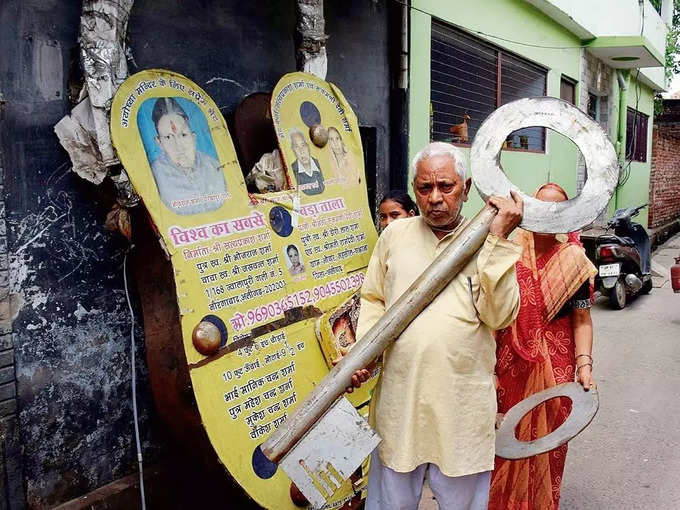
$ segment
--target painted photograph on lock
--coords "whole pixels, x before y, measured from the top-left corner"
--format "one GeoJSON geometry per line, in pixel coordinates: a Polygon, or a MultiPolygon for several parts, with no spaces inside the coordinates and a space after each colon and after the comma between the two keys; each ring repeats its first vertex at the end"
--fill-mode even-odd
{"type": "Polygon", "coordinates": [[[220,208],[229,195],[224,177],[206,119],[199,107],[190,100],[180,97],[149,98],[141,105],[137,118],[138,128],[161,200],[168,209],[179,215],[192,215],[214,211],[220,208]]]}
{"type": "Polygon", "coordinates": [[[338,361],[348,353],[356,342],[356,338],[355,334],[357,325],[360,307],[360,297],[359,293],[355,293],[339,307],[326,313],[317,320],[316,331],[316,336],[329,369],[332,369],[338,361]]]}
{"type": "Polygon", "coordinates": [[[356,341],[355,334],[355,329],[350,316],[350,312],[347,311],[335,319],[332,324],[333,335],[337,341],[340,353],[343,357],[348,352],[356,341]]]}
{"type": "Polygon", "coordinates": [[[353,157],[344,141],[338,129],[332,126],[328,128],[328,146],[330,150],[330,159],[334,174],[338,181],[346,187],[353,186],[361,183],[361,176],[360,171],[355,162],[353,157]]]}
{"type": "Polygon", "coordinates": [[[298,188],[307,195],[317,195],[322,193],[325,189],[324,177],[318,160],[312,156],[310,149],[310,145],[305,134],[297,128],[292,128],[289,133],[290,144],[295,157],[295,159],[291,166],[298,188]]]}
{"type": "Polygon", "coordinates": [[[306,269],[303,263],[302,257],[299,248],[294,244],[290,244],[285,247],[285,258],[289,273],[294,276],[304,274],[306,269]]]}

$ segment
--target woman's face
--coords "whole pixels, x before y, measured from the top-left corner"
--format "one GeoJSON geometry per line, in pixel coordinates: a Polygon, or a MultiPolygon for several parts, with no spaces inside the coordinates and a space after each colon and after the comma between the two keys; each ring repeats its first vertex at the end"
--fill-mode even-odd
{"type": "Polygon", "coordinates": [[[297,267],[300,263],[300,259],[299,254],[297,250],[291,248],[291,249],[288,250],[288,255],[292,265],[297,267]]]}
{"type": "Polygon", "coordinates": [[[185,169],[189,169],[193,167],[195,161],[196,149],[196,136],[191,130],[186,120],[181,116],[175,113],[171,113],[162,116],[159,120],[157,126],[158,135],[156,140],[161,148],[176,166],[185,169]]]}
{"type": "Polygon", "coordinates": [[[342,141],[339,135],[335,130],[331,129],[329,132],[329,142],[331,149],[334,154],[339,155],[343,152],[342,141]]]}
{"type": "Polygon", "coordinates": [[[380,229],[384,231],[388,224],[397,219],[411,217],[415,215],[414,211],[406,211],[398,202],[391,200],[385,200],[380,204],[379,211],[380,229]]]}
{"type": "MultiPolygon", "coordinates": [[[[567,199],[559,190],[552,187],[541,188],[537,193],[535,197],[539,200],[547,202],[559,202],[567,200],[567,199]]],[[[554,234],[540,234],[534,233],[534,235],[540,239],[550,239],[554,238],[554,234]]]]}

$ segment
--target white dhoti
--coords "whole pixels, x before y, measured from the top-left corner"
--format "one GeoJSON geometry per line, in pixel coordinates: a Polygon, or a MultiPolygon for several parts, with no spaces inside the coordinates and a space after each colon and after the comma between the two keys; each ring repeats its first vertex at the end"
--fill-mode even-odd
{"type": "Polygon", "coordinates": [[[422,464],[412,471],[404,473],[397,472],[383,465],[380,460],[376,449],[372,454],[368,488],[365,510],[417,510],[420,501],[426,472],[429,478],[429,484],[441,510],[486,510],[488,505],[491,470],[463,476],[451,477],[444,475],[435,464],[422,464]]]}

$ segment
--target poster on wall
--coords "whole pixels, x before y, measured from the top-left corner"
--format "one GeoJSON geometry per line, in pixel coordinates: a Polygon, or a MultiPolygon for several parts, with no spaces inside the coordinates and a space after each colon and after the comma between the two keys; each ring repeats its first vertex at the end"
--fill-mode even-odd
{"type": "MultiPolygon", "coordinates": [[[[147,70],[131,76],[119,89],[111,107],[111,133],[117,152],[161,237],[172,264],[185,353],[202,422],[221,462],[250,496],[267,509],[293,509],[289,478],[279,469],[265,475],[254,470],[254,452],[328,372],[330,365],[353,346],[359,290],[377,236],[368,207],[361,142],[356,117],[338,88],[309,74],[293,73],[282,77],[272,95],[271,114],[286,169],[287,189],[275,193],[248,194],[236,153],[223,117],[212,99],[188,78],[168,70],[147,70]],[[218,336],[207,346],[200,332],[209,331],[218,336]]],[[[357,408],[367,403],[376,377],[349,397],[357,408]]],[[[337,509],[355,493],[348,481],[326,506],[337,509]]]]}

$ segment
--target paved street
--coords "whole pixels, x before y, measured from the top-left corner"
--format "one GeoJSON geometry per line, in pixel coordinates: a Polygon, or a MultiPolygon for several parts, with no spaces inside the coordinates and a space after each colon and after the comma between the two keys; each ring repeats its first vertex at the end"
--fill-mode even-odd
{"type": "MultiPolygon", "coordinates": [[[[634,301],[622,311],[610,311],[604,298],[599,299],[593,310],[595,329],[594,355],[600,395],[600,409],[592,424],[570,444],[562,491],[561,509],[667,509],[680,508],[680,394],[680,295],[672,292],[667,278],[655,278],[655,283],[664,285],[634,301]]],[[[680,237],[676,236],[655,253],[654,261],[668,268],[680,250],[680,237]]]]}

